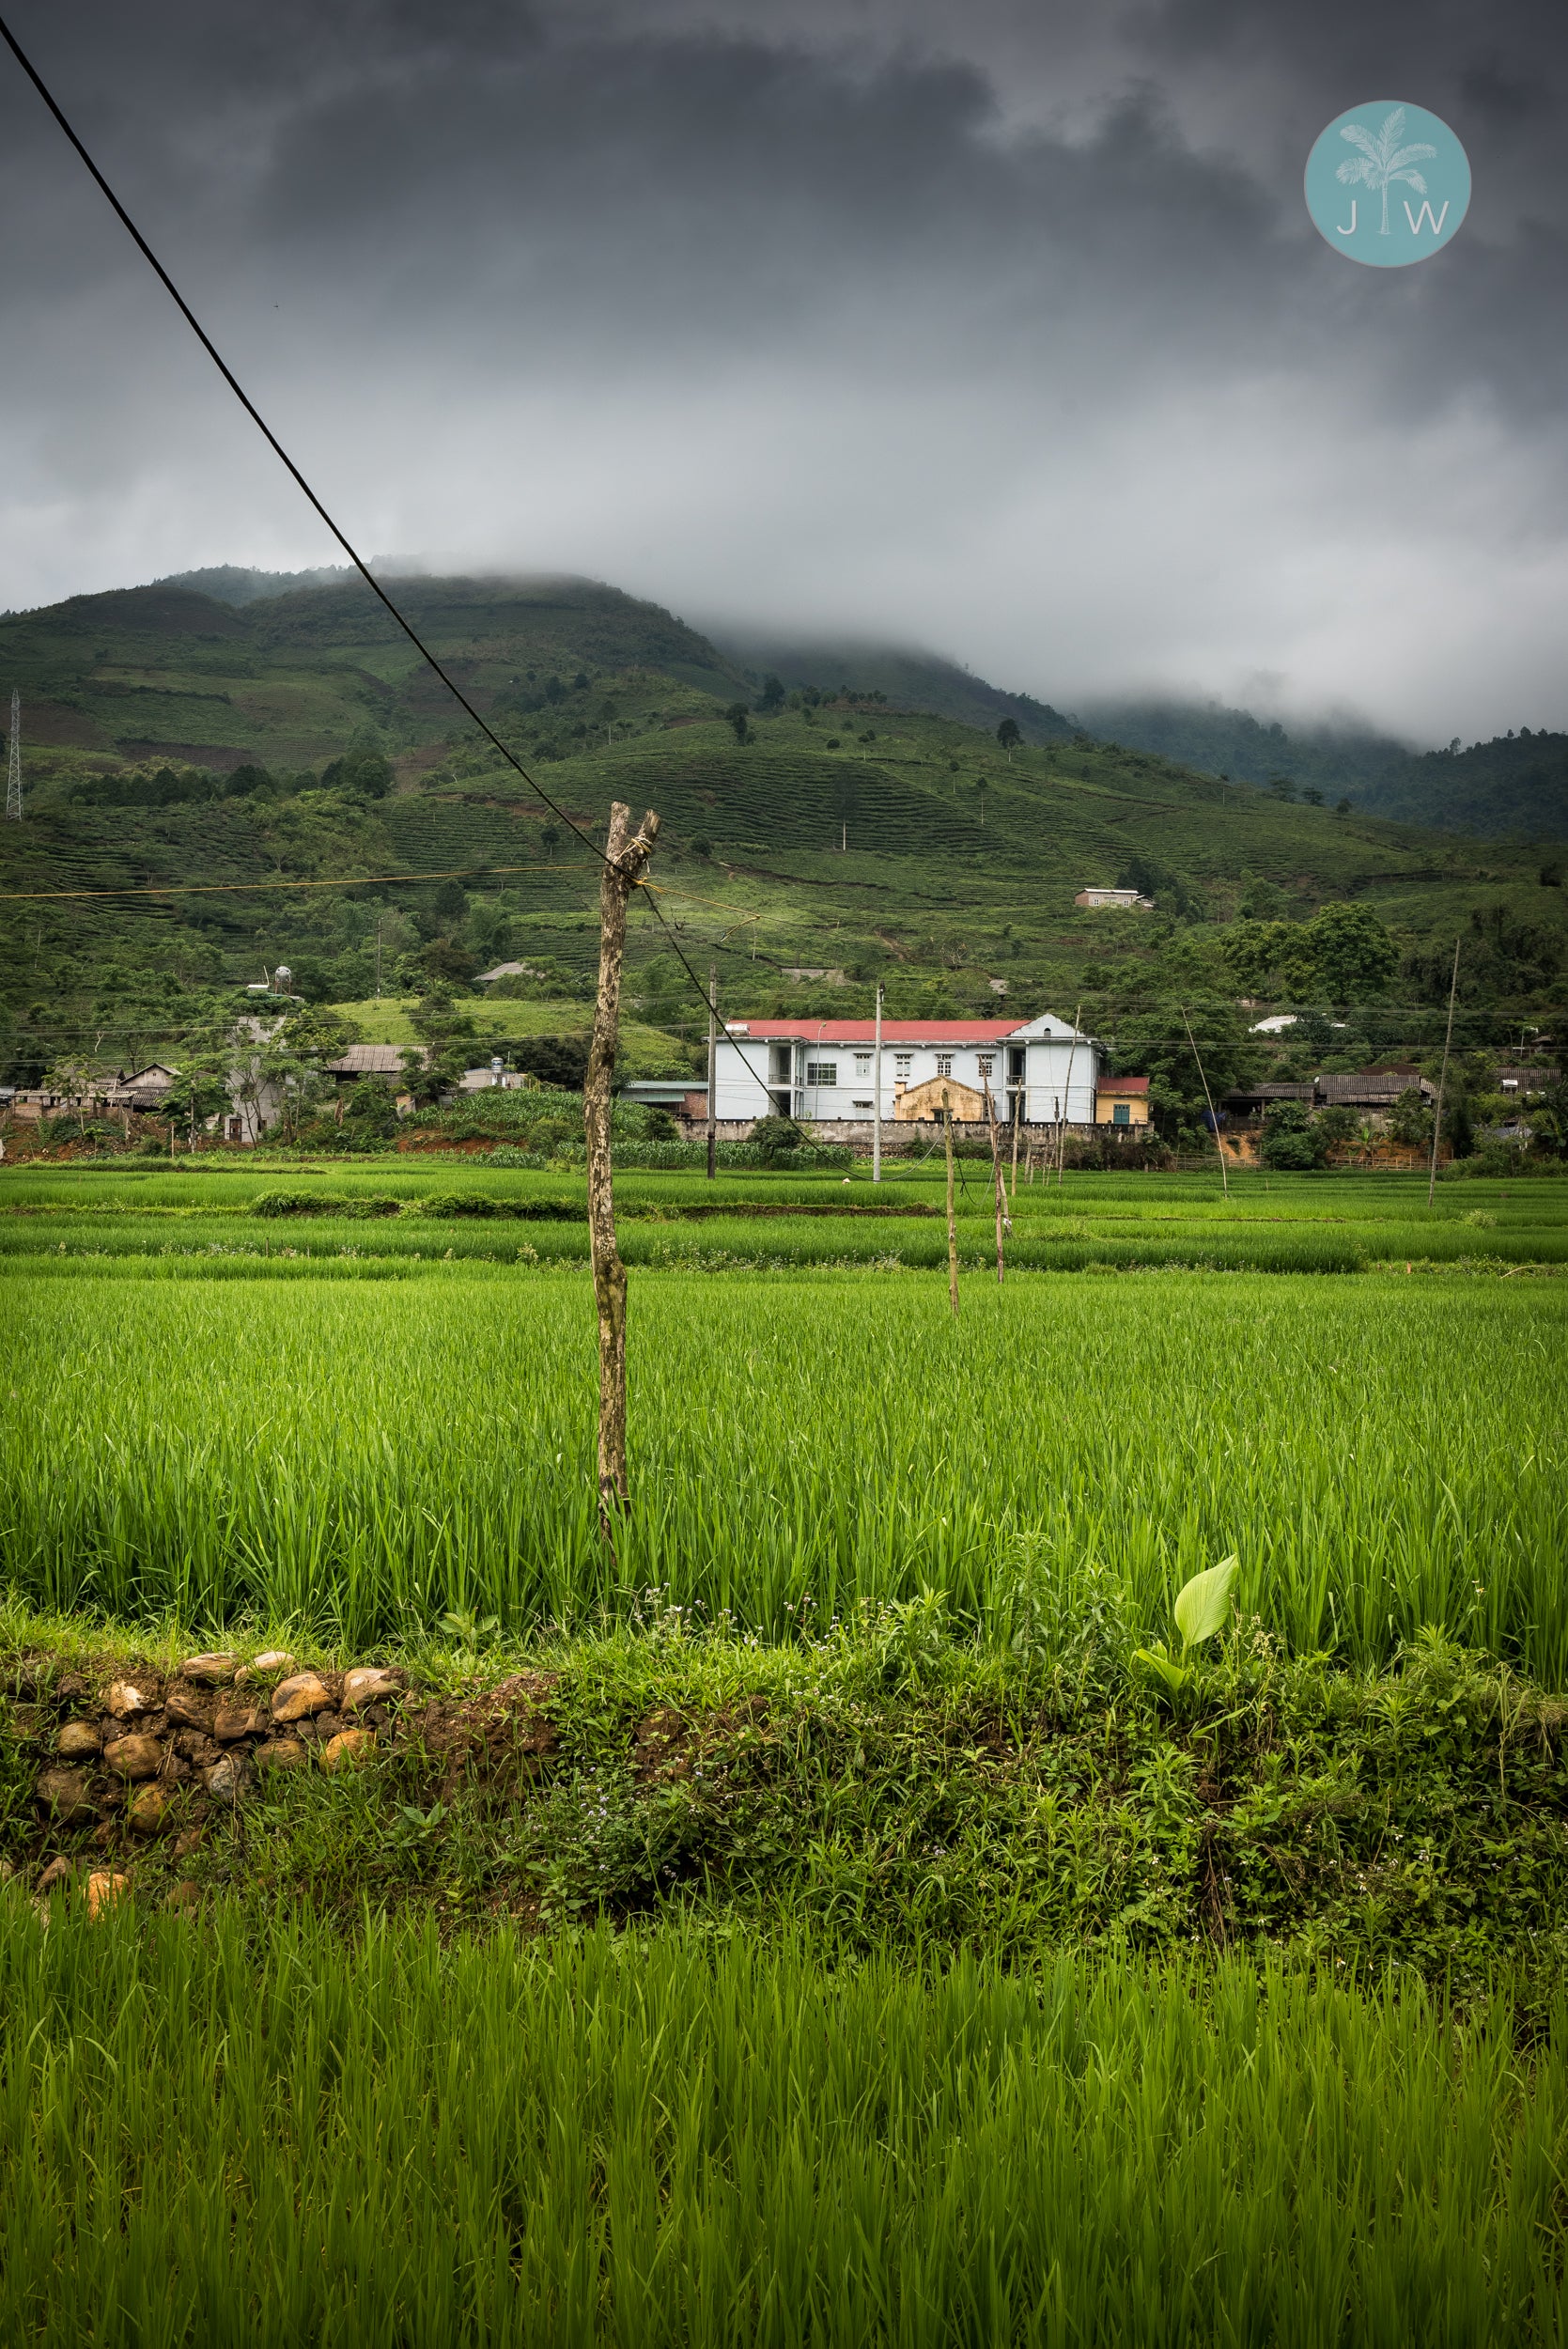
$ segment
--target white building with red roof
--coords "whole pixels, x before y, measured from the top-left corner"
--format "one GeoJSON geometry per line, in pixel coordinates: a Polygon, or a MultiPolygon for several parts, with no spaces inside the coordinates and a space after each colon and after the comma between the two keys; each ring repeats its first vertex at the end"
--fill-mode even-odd
{"type": "Polygon", "coordinates": [[[955,1121],[985,1117],[987,1092],[999,1121],[1094,1124],[1101,1053],[1095,1041],[1065,1020],[1048,1013],[1022,1024],[1015,1019],[883,1020],[879,1050],[872,1019],[800,1020],[770,1019],[727,1022],[717,1045],[716,1116],[720,1122],[749,1121],[772,1113],[811,1121],[870,1121],[879,1094],[884,1123],[939,1117],[943,1080],[950,1088],[950,1105],[955,1121]]]}

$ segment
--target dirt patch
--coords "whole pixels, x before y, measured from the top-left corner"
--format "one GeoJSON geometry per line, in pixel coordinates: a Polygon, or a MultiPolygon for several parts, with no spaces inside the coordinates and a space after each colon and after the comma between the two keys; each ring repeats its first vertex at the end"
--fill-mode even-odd
{"type": "Polygon", "coordinates": [[[671,1707],[658,1707],[644,1719],[633,1732],[632,1759],[633,1779],[638,1784],[673,1783],[691,1779],[703,1763],[731,1754],[736,1745],[762,1728],[768,1717],[768,1700],[759,1693],[735,1706],[690,1719],[671,1707]]]}
{"type": "Polygon", "coordinates": [[[418,1741],[439,1770],[439,1798],[448,1802],[464,1782],[495,1799],[507,1799],[540,1777],[559,1746],[559,1733],[540,1708],[557,1683],[554,1673],[521,1673],[489,1690],[468,1697],[411,1699],[403,1714],[406,1734],[418,1741]]]}

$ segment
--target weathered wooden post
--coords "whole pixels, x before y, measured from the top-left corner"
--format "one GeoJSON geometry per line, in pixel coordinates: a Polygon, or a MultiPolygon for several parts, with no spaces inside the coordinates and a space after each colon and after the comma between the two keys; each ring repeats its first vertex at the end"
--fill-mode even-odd
{"type": "Polygon", "coordinates": [[[629,807],[617,801],[612,805],[600,891],[600,956],[596,1010],[583,1094],[591,1259],[598,1322],[599,1399],[598,1470],[600,1530],[613,1548],[613,1517],[629,1503],[626,1445],[626,1269],[618,1255],[613,1213],[612,1134],[612,1088],[618,1044],[618,1015],[629,898],[652,853],[660,827],[658,814],[648,810],[636,835],[629,834],[629,807]]]}

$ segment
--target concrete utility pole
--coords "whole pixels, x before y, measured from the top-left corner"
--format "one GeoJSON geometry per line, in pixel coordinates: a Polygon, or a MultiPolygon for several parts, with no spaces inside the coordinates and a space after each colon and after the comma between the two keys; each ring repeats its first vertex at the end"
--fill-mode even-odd
{"type": "Polygon", "coordinates": [[[612,803],[600,892],[600,950],[598,992],[584,1091],[584,1113],[591,1259],[598,1323],[599,1392],[598,1470],[600,1530],[613,1552],[613,1521],[629,1502],[626,1451],[626,1268],[617,1252],[613,1197],[612,1088],[618,1044],[618,1016],[629,898],[652,853],[660,824],[657,813],[647,810],[640,831],[632,836],[627,804],[612,803]]]}
{"type": "Polygon", "coordinates": [[[1010,1220],[1006,1211],[1006,1196],[1001,1157],[994,1097],[987,1078],[985,1081],[985,1093],[993,1166],[997,1272],[999,1286],[1002,1285],[1004,1275],[1004,1233],[1010,1229],[1010,1220]]]}
{"type": "Polygon", "coordinates": [[[881,1176],[882,1040],[884,986],[878,982],[876,994],[874,1057],[874,1099],[873,1181],[879,1184],[881,1176]]]}
{"type": "Polygon", "coordinates": [[[946,1219],[951,1307],[955,1319],[959,1313],[958,1259],[955,1225],[954,1152],[950,1096],[944,1087],[941,1097],[941,1110],[944,1132],[946,1185],[946,1219]]]}
{"type": "Polygon", "coordinates": [[[20,696],[18,691],[13,690],[10,708],[10,723],[8,740],[8,761],[6,814],[7,819],[21,820],[23,816],[22,778],[20,742],[20,696]]]}
{"type": "Polygon", "coordinates": [[[706,1176],[709,1181],[715,1179],[716,1165],[717,992],[717,963],[710,963],[708,1000],[706,1152],[706,1176]]]}
{"type": "Polygon", "coordinates": [[[1429,1208],[1434,1205],[1436,1176],[1446,1075],[1449,1061],[1456,995],[1457,974],[1462,939],[1456,938],[1450,993],[1445,1042],[1434,1114],[1434,1126],[1429,1177],[1429,1208]]]}

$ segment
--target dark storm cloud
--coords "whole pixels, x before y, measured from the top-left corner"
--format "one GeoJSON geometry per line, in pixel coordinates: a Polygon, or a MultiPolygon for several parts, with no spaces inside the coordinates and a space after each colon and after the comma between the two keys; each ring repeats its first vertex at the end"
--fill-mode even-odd
{"type": "MultiPolygon", "coordinates": [[[[1183,0],[1140,8],[709,6],[676,0],[592,9],[383,0],[222,11],[166,1],[144,9],[23,10],[19,31],[224,344],[368,539],[452,561],[573,564],[691,608],[784,622],[909,630],[1056,699],[1145,680],[1239,686],[1266,670],[1288,703],[1352,699],[1421,732],[1557,719],[1552,615],[1568,582],[1568,506],[1559,429],[1568,351],[1561,41],[1529,9],[1260,9],[1250,0],[1183,0]],[[1321,123],[1350,103],[1392,92],[1434,107],[1461,130],[1477,170],[1471,222],[1439,259],[1399,273],[1360,270],[1329,254],[1301,211],[1301,160],[1321,123]],[[1409,552],[1392,586],[1356,562],[1381,507],[1409,552]]],[[[204,560],[318,561],[324,550],[194,354],[29,93],[11,84],[0,185],[5,235],[1,354],[14,602],[204,560]]]]}

